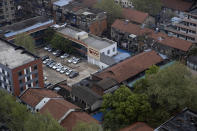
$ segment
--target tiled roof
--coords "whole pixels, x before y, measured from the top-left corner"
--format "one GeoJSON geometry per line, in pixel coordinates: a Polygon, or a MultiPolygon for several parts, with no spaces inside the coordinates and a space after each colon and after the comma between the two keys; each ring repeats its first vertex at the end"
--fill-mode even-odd
{"type": "Polygon", "coordinates": [[[163,5],[164,7],[176,10],[184,11],[188,11],[191,7],[193,3],[194,2],[188,2],[184,0],[162,0],[163,5]]]}
{"type": "Polygon", "coordinates": [[[107,90],[112,87],[117,85],[119,83],[117,81],[112,78],[106,78],[102,80],[97,83],[96,84],[96,85],[104,90],[107,90]]]}
{"type": "Polygon", "coordinates": [[[125,21],[117,19],[112,25],[112,28],[116,28],[115,29],[120,31],[120,32],[124,33],[126,32],[131,34],[138,35],[148,34],[148,36],[152,38],[156,41],[157,41],[161,44],[174,48],[184,51],[188,51],[192,45],[192,43],[188,41],[179,39],[180,38],[173,37],[169,37],[167,34],[159,32],[157,33],[155,33],[155,31],[151,29],[147,28],[142,28],[138,25],[130,23],[126,23],[125,21]],[[158,38],[160,37],[163,39],[159,41],[158,38]]]}
{"type": "Polygon", "coordinates": [[[42,88],[30,88],[26,90],[20,97],[21,100],[25,103],[32,107],[35,107],[42,99],[46,97],[49,98],[61,98],[63,97],[54,92],[50,90],[42,88]]]}
{"type": "Polygon", "coordinates": [[[122,15],[124,19],[127,19],[134,22],[141,24],[147,19],[148,15],[148,13],[146,13],[132,9],[130,9],[124,8],[122,11],[122,15]]]}
{"type": "Polygon", "coordinates": [[[45,113],[50,113],[54,119],[59,120],[69,109],[73,109],[80,108],[67,101],[63,99],[52,99],[46,103],[40,110],[40,113],[44,114],[45,113]]]}
{"type": "Polygon", "coordinates": [[[98,125],[98,121],[91,116],[84,112],[73,112],[68,116],[70,117],[65,118],[61,123],[62,126],[68,130],[65,131],[72,131],[72,128],[79,122],[93,123],[97,123],[98,125]]]}
{"type": "Polygon", "coordinates": [[[164,60],[154,51],[150,51],[148,52],[144,52],[132,57],[125,60],[111,67],[107,68],[103,71],[95,74],[94,75],[102,79],[108,78],[112,78],[116,80],[116,81],[120,83],[142,72],[149,68],[151,66],[158,63],[162,62],[164,60]]]}
{"type": "Polygon", "coordinates": [[[146,124],[142,122],[137,122],[125,128],[118,130],[121,131],[153,131],[153,129],[146,124]]]}
{"type": "MultiPolygon", "coordinates": [[[[50,113],[54,119],[59,120],[70,110],[68,109],[80,109],[80,108],[76,106],[69,102],[62,99],[52,99],[46,103],[42,109],[41,107],[40,113],[44,114],[46,113],[50,113]]],[[[72,112],[63,120],[62,120],[60,124],[68,131],[72,131],[72,129],[76,124],[79,121],[92,123],[93,122],[97,123],[99,122],[85,112],[79,112],[75,111],[77,112],[72,112]]]]}
{"type": "Polygon", "coordinates": [[[73,87],[71,93],[73,95],[77,97],[85,102],[90,105],[94,104],[94,103],[102,98],[102,97],[97,94],[90,89],[86,87],[73,87]]]}

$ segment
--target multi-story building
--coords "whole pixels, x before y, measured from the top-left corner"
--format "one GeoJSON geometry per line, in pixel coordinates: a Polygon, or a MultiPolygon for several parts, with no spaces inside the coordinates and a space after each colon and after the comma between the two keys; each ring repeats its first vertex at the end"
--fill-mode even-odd
{"type": "Polygon", "coordinates": [[[188,13],[185,12],[183,16],[182,14],[182,18],[180,17],[174,17],[171,19],[171,23],[164,28],[167,32],[169,36],[172,36],[185,40],[195,43],[197,43],[197,10],[196,12],[188,13]]]}
{"type": "Polygon", "coordinates": [[[171,37],[164,33],[152,30],[153,29],[145,28],[143,27],[126,21],[117,19],[112,25],[111,32],[111,38],[116,41],[117,41],[119,47],[126,49],[133,52],[140,52],[149,49],[153,49],[158,52],[160,53],[168,56],[168,58],[178,58],[184,56],[186,56],[188,52],[191,48],[192,47],[192,43],[188,41],[173,37],[171,37]]]}
{"type": "Polygon", "coordinates": [[[12,23],[15,18],[15,11],[14,0],[1,0],[0,3],[0,26],[1,26],[8,23],[12,23]]]}
{"type": "Polygon", "coordinates": [[[115,4],[116,3],[120,5],[124,8],[133,8],[133,6],[131,0],[115,0],[115,4]]]}
{"type": "Polygon", "coordinates": [[[40,58],[34,55],[27,51],[23,48],[15,45],[2,39],[0,41],[0,87],[3,88],[9,92],[16,96],[19,96],[25,89],[33,87],[44,87],[43,76],[42,62],[40,58]]]}
{"type": "Polygon", "coordinates": [[[57,32],[57,33],[65,38],[70,40],[73,41],[73,47],[77,49],[79,52],[83,53],[83,55],[87,56],[88,62],[91,64],[96,65],[102,69],[107,67],[115,63],[113,56],[117,55],[118,51],[117,50],[117,43],[114,41],[110,40],[106,38],[96,37],[98,36],[93,35],[76,28],[69,26],[64,27],[66,28],[60,29],[57,32]]]}
{"type": "Polygon", "coordinates": [[[100,36],[107,28],[107,19],[106,12],[103,11],[99,9],[88,8],[84,6],[81,2],[69,0],[65,1],[59,0],[61,1],[54,2],[53,5],[54,15],[57,22],[66,22],[71,25],[81,29],[92,34],[100,36]]]}

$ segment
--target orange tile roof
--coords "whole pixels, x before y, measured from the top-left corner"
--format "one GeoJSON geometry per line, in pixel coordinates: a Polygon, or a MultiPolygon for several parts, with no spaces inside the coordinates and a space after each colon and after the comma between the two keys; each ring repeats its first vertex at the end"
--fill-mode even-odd
{"type": "Polygon", "coordinates": [[[123,18],[126,19],[127,19],[134,22],[141,24],[147,19],[148,15],[148,13],[146,13],[132,9],[123,8],[122,13],[123,18]]]}
{"type": "Polygon", "coordinates": [[[151,66],[158,63],[162,62],[164,60],[154,51],[150,51],[148,52],[144,52],[132,57],[125,60],[111,67],[107,68],[103,71],[96,74],[93,74],[97,77],[102,78],[100,79],[108,78],[112,78],[119,82],[120,83],[142,72],[149,68],[151,66]]]}
{"type": "Polygon", "coordinates": [[[184,11],[188,11],[191,7],[193,3],[194,2],[189,2],[182,0],[162,0],[163,5],[164,7],[176,10],[184,11]]]}
{"type": "Polygon", "coordinates": [[[41,115],[42,114],[46,113],[50,113],[53,117],[54,119],[59,120],[69,109],[73,109],[80,108],[78,107],[75,105],[74,105],[71,103],[63,99],[52,99],[46,103],[40,110],[41,115]]]}
{"type": "Polygon", "coordinates": [[[125,21],[117,19],[112,25],[112,28],[114,28],[118,30],[123,33],[126,32],[132,34],[138,35],[142,35],[146,33],[148,34],[148,36],[152,38],[156,41],[157,41],[161,44],[174,48],[184,51],[188,51],[192,45],[192,43],[188,41],[179,39],[179,38],[174,37],[170,37],[166,34],[161,32],[155,33],[155,31],[151,29],[147,28],[142,28],[138,25],[130,23],[127,23],[126,25],[125,21]],[[161,37],[164,39],[160,41],[158,39],[158,38],[161,37]]]}
{"type": "Polygon", "coordinates": [[[145,123],[141,122],[137,122],[125,128],[118,130],[121,131],[153,131],[153,128],[152,128],[145,123]]]}
{"type": "MultiPolygon", "coordinates": [[[[66,112],[70,109],[79,109],[79,107],[65,100],[61,99],[52,99],[44,105],[42,109],[41,107],[40,113],[44,114],[46,113],[50,113],[54,119],[58,120],[63,117],[66,112]]],[[[77,123],[79,121],[93,123],[91,122],[97,123],[99,122],[85,112],[72,112],[60,123],[67,131],[72,131],[72,129],[77,123]]]]}
{"type": "Polygon", "coordinates": [[[32,107],[35,107],[42,99],[46,97],[51,98],[61,98],[63,97],[54,92],[48,89],[40,88],[30,88],[26,90],[20,97],[21,100],[27,104],[32,107]]]}

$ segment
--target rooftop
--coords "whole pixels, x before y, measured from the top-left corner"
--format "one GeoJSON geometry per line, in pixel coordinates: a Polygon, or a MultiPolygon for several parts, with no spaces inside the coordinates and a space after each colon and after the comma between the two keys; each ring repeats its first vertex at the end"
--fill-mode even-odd
{"type": "Polygon", "coordinates": [[[155,131],[196,131],[197,129],[197,113],[189,109],[185,108],[182,112],[172,118],[164,123],[154,130],[155,131]]]}
{"type": "Polygon", "coordinates": [[[48,25],[53,24],[54,21],[48,18],[42,16],[38,16],[36,17],[35,17],[22,21],[15,23],[11,25],[5,26],[1,28],[0,27],[0,31],[1,29],[5,37],[11,37],[15,35],[29,31],[40,27],[48,25]]]}
{"type": "Polygon", "coordinates": [[[141,24],[147,19],[148,15],[148,13],[146,13],[139,11],[133,9],[123,8],[122,13],[123,18],[137,23],[141,24]]]}
{"type": "Polygon", "coordinates": [[[196,65],[197,65],[197,56],[190,56],[188,59],[188,61],[196,65]]]}
{"type": "Polygon", "coordinates": [[[137,122],[125,128],[119,130],[122,131],[153,131],[153,129],[145,123],[141,122],[137,122]]]}
{"type": "Polygon", "coordinates": [[[167,34],[159,32],[156,33],[154,30],[147,28],[142,28],[138,25],[130,23],[125,23],[125,21],[117,19],[112,25],[112,28],[116,28],[114,29],[118,30],[123,33],[127,32],[128,33],[136,35],[142,35],[146,34],[151,38],[152,38],[159,43],[170,47],[178,49],[184,51],[188,51],[192,45],[192,43],[188,41],[179,39],[180,38],[173,37],[169,37],[167,34]],[[159,38],[163,38],[161,39],[159,41],[159,38]]]}
{"type": "MultiPolygon", "coordinates": [[[[87,45],[94,48],[98,50],[101,50],[115,43],[114,41],[104,38],[102,38],[95,36],[91,34],[88,34],[88,38],[87,38],[80,40],[79,41],[86,44],[87,45]]],[[[70,26],[67,26],[67,27],[63,29],[58,31],[60,33],[64,35],[65,36],[71,37],[73,39],[78,40],[75,37],[77,33],[81,32],[83,31],[70,26]]]]}
{"type": "Polygon", "coordinates": [[[37,58],[34,56],[30,53],[24,50],[24,48],[21,48],[8,42],[4,40],[0,39],[0,63],[4,65],[5,65],[11,69],[13,69],[17,67],[21,66],[35,60],[37,58]]]}
{"type": "Polygon", "coordinates": [[[32,107],[35,107],[42,99],[47,97],[48,98],[62,98],[62,96],[58,95],[58,94],[48,89],[42,88],[31,88],[27,89],[23,94],[22,93],[20,97],[21,101],[22,101],[28,105],[32,107]]]}
{"type": "Polygon", "coordinates": [[[106,78],[96,83],[96,85],[104,90],[107,90],[112,87],[118,84],[118,82],[112,78],[106,78]]]}
{"type": "Polygon", "coordinates": [[[189,2],[185,0],[162,0],[163,5],[164,7],[176,10],[183,11],[189,11],[189,10],[192,6],[193,2],[189,2]]]}
{"type": "Polygon", "coordinates": [[[101,99],[102,99],[102,97],[98,95],[90,89],[86,87],[80,87],[76,86],[78,87],[73,87],[71,93],[72,94],[75,96],[77,96],[77,97],[85,102],[90,105],[94,104],[95,102],[101,99]]]}
{"type": "Polygon", "coordinates": [[[129,58],[117,64],[107,68],[102,71],[95,74],[93,75],[95,76],[102,79],[108,78],[112,78],[118,82],[120,83],[144,71],[150,67],[151,66],[155,64],[157,64],[163,61],[163,59],[154,51],[150,51],[148,52],[144,52],[137,55],[129,58]]]}
{"type": "MultiPolygon", "coordinates": [[[[80,108],[65,100],[61,99],[51,99],[42,107],[40,111],[42,114],[47,113],[49,112],[52,116],[55,119],[59,121],[65,114],[69,112],[69,110],[76,109],[80,109],[80,108]]],[[[99,122],[85,112],[81,111],[74,111],[72,112],[71,112],[62,120],[60,124],[65,128],[68,130],[66,131],[72,131],[72,128],[80,121],[92,123],[92,122],[97,123],[99,122]]]]}

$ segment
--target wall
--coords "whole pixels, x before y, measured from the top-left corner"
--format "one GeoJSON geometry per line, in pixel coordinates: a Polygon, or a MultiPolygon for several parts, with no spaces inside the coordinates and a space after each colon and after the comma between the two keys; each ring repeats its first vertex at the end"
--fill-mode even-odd
{"type": "Polygon", "coordinates": [[[112,45],[105,48],[100,51],[100,53],[103,53],[108,56],[112,56],[117,54],[117,43],[115,41],[113,45],[112,43],[112,45]],[[110,53],[108,55],[108,50],[110,50],[110,53]],[[115,48],[115,51],[113,51],[113,48],[115,48]]]}
{"type": "Polygon", "coordinates": [[[14,93],[15,96],[19,96],[21,92],[20,89],[20,85],[21,85],[19,81],[20,78],[22,80],[22,85],[26,84],[26,86],[22,86],[23,90],[27,89],[28,88],[27,85],[31,83],[31,87],[37,87],[36,84],[35,73],[33,69],[34,65],[37,65],[38,81],[38,85],[40,88],[44,88],[43,72],[42,63],[41,59],[37,59],[33,61],[18,67],[12,70],[13,81],[14,93]],[[33,71],[28,74],[25,74],[25,73],[24,69],[29,68],[31,67],[32,70],[33,71]],[[31,80],[27,82],[26,83],[27,79],[26,81],[27,76],[30,76],[31,78],[31,80]],[[22,78],[19,77],[18,72],[21,71],[22,71],[22,76],[21,76],[22,78]]]}

